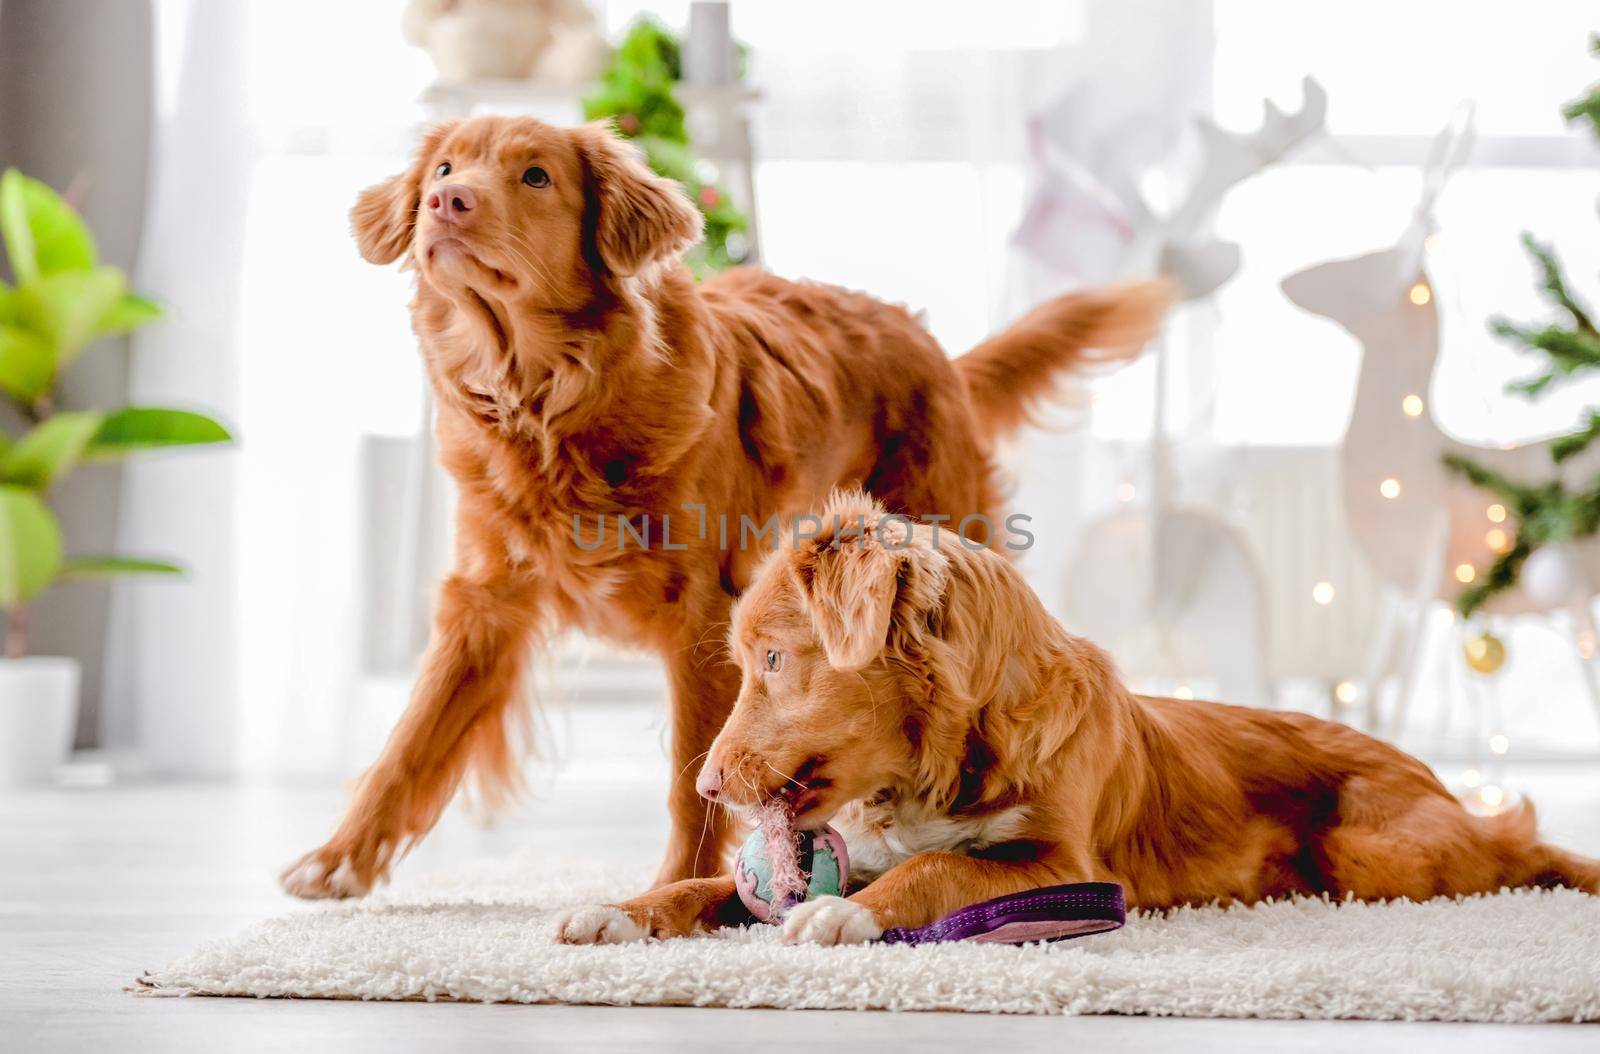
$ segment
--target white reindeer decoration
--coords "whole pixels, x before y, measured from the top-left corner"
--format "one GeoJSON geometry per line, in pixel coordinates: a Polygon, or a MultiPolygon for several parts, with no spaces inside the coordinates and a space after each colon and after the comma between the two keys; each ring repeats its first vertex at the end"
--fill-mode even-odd
{"type": "MultiPolygon", "coordinates": [[[[1266,601],[1260,571],[1244,539],[1234,527],[1209,511],[1175,506],[1172,497],[1169,441],[1165,433],[1169,351],[1163,338],[1156,343],[1155,432],[1151,439],[1150,507],[1116,511],[1088,525],[1066,572],[1066,601],[1073,624],[1089,635],[1114,642],[1131,634],[1150,634],[1160,663],[1176,673],[1202,673],[1214,679],[1221,694],[1236,702],[1269,706],[1273,697],[1265,670],[1266,601]],[[1135,597],[1130,605],[1107,601],[1116,597],[1135,597]]],[[[1235,274],[1240,262],[1239,246],[1213,238],[1207,227],[1225,193],[1321,131],[1327,96],[1314,79],[1305,78],[1303,107],[1289,114],[1266,101],[1261,128],[1249,133],[1229,133],[1205,118],[1197,121],[1202,159],[1182,202],[1163,215],[1144,200],[1130,171],[1087,172],[1080,163],[1049,169],[1017,240],[1045,259],[1065,260],[1082,274],[1086,271],[1073,232],[1059,229],[1099,215],[1097,277],[1164,275],[1176,282],[1185,300],[1203,300],[1235,274]]],[[[1051,131],[1070,139],[1072,108],[1082,100],[1071,99],[1044,120],[1057,119],[1051,131]]]]}
{"type": "MultiPolygon", "coordinates": [[[[1367,678],[1371,725],[1379,726],[1378,700],[1383,682],[1398,673],[1401,687],[1387,730],[1397,735],[1416,684],[1426,610],[1434,600],[1453,601],[1457,592],[1513,541],[1506,511],[1487,493],[1444,468],[1446,453],[1461,453],[1515,480],[1546,480],[1554,474],[1548,441],[1498,449],[1473,446],[1451,438],[1436,425],[1429,411],[1431,380],[1439,350],[1438,303],[1426,267],[1426,242],[1434,231],[1433,206],[1448,177],[1471,150],[1470,119],[1448,126],[1436,141],[1424,174],[1424,189],[1412,220],[1394,246],[1368,255],[1320,264],[1285,278],[1281,288],[1297,306],[1337,322],[1361,343],[1362,363],[1355,404],[1341,452],[1344,506],[1351,532],[1373,569],[1394,589],[1367,678]]],[[[1486,607],[1489,613],[1541,612],[1564,607],[1570,609],[1580,664],[1593,701],[1600,711],[1600,690],[1587,655],[1595,645],[1590,600],[1600,576],[1600,549],[1590,546],[1561,562],[1571,580],[1499,593],[1486,607]]],[[[1592,478],[1600,459],[1584,456],[1562,465],[1562,476],[1592,478]]]]}
{"type": "Polygon", "coordinates": [[[1300,110],[1289,114],[1265,100],[1262,127],[1250,133],[1227,132],[1205,117],[1195,120],[1203,159],[1182,203],[1164,213],[1150,205],[1139,188],[1137,161],[1119,148],[1122,139],[1137,138],[1137,125],[1115,128],[1095,139],[1084,133],[1092,100],[1081,91],[1069,92],[1029,123],[1030,147],[1041,170],[1039,182],[1013,240],[1051,268],[1093,284],[1160,274],[1175,280],[1187,300],[1207,297],[1238,271],[1239,246],[1214,239],[1207,228],[1220,201],[1229,190],[1276,161],[1320,131],[1326,114],[1326,92],[1309,76],[1302,83],[1304,101],[1300,110]]]}

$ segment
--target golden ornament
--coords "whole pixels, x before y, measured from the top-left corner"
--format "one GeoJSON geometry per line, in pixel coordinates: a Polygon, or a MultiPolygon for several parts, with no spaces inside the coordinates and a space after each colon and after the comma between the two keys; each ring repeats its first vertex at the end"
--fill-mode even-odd
{"type": "Polygon", "coordinates": [[[1484,632],[1468,641],[1463,648],[1465,659],[1470,668],[1479,674],[1492,675],[1502,667],[1506,658],[1506,649],[1502,640],[1490,633],[1484,632]]]}

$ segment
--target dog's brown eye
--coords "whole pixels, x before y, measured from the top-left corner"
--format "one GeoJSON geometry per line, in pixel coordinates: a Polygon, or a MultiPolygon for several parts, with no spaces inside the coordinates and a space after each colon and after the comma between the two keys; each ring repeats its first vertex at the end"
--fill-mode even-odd
{"type": "Polygon", "coordinates": [[[435,178],[443,178],[451,173],[452,167],[449,162],[443,162],[435,169],[435,178]]]}
{"type": "Polygon", "coordinates": [[[538,166],[531,166],[522,174],[522,182],[530,187],[541,188],[550,185],[551,180],[546,170],[538,166]]]}
{"type": "Polygon", "coordinates": [[[765,654],[765,663],[766,669],[770,672],[776,672],[781,669],[783,658],[783,653],[775,650],[768,650],[765,654]]]}

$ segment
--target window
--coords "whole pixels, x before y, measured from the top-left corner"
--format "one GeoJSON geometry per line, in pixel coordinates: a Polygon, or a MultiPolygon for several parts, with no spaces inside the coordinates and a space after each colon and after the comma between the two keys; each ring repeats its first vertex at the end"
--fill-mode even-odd
{"type": "Polygon", "coordinates": [[[1524,228],[1553,243],[1579,281],[1596,273],[1600,260],[1594,169],[1600,156],[1581,131],[1564,127],[1558,109],[1596,77],[1586,44],[1594,13],[1591,3],[1554,2],[1511,10],[1478,8],[1472,18],[1446,3],[1290,5],[1244,0],[1216,0],[1214,101],[1218,122],[1238,128],[1258,122],[1264,95],[1294,106],[1302,75],[1314,74],[1329,92],[1328,138],[1233,192],[1219,213],[1218,232],[1242,245],[1245,265],[1218,297],[1214,436],[1225,443],[1337,443],[1342,437],[1360,365],[1356,343],[1335,326],[1297,310],[1276,289],[1281,277],[1322,260],[1374,251],[1395,241],[1417,203],[1421,165],[1435,134],[1463,101],[1473,104],[1479,142],[1468,166],[1457,172],[1438,203],[1439,238],[1429,258],[1441,309],[1441,349],[1429,405],[1442,428],[1466,441],[1493,444],[1550,435],[1597,397],[1595,386],[1565,388],[1537,405],[1502,393],[1505,382],[1526,373],[1528,362],[1489,335],[1485,321],[1494,314],[1536,319],[1544,312],[1517,237],[1524,228]]]}

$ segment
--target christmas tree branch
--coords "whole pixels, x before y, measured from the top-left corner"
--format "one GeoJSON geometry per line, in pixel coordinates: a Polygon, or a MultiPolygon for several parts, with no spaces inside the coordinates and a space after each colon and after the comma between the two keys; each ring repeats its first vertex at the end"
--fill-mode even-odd
{"type": "Polygon", "coordinates": [[[1540,286],[1546,295],[1571,315],[1578,329],[1589,336],[1599,336],[1588,311],[1568,290],[1562,268],[1551,247],[1541,243],[1529,232],[1523,232],[1522,241],[1526,250],[1538,264],[1540,272],[1540,286]]]}
{"type": "MultiPolygon", "coordinates": [[[[1464,476],[1475,485],[1492,493],[1506,505],[1513,517],[1514,543],[1457,595],[1456,608],[1466,618],[1498,594],[1516,586],[1525,559],[1544,544],[1589,537],[1600,530],[1600,475],[1593,479],[1585,491],[1569,492],[1562,481],[1554,480],[1538,486],[1522,485],[1479,463],[1461,455],[1447,454],[1442,458],[1446,467],[1464,476]]],[[[1591,418],[1591,428],[1600,431],[1600,413],[1591,418]]]]}
{"type": "Polygon", "coordinates": [[[1537,504],[1539,489],[1516,483],[1494,470],[1461,454],[1447,453],[1441,458],[1445,466],[1463,476],[1474,485],[1492,492],[1508,506],[1519,511],[1537,504]]]}
{"type": "Polygon", "coordinates": [[[1490,328],[1495,334],[1543,352],[1547,360],[1546,369],[1533,377],[1509,384],[1506,390],[1530,396],[1538,395],[1557,381],[1593,369],[1600,368],[1600,330],[1596,329],[1590,310],[1568,289],[1561,265],[1550,247],[1539,242],[1525,231],[1522,240],[1526,250],[1534,260],[1540,275],[1539,287],[1545,296],[1571,317],[1571,326],[1552,324],[1536,329],[1522,326],[1502,317],[1491,319],[1490,328]]]}
{"type": "MultiPolygon", "coordinates": [[[[1600,83],[1591,86],[1585,95],[1567,104],[1563,109],[1562,114],[1568,122],[1576,122],[1586,119],[1590,124],[1592,133],[1600,137],[1600,83]]],[[[1590,49],[1600,56],[1600,33],[1590,37],[1590,49]]]]}
{"type": "Polygon", "coordinates": [[[1526,395],[1536,395],[1557,381],[1600,366],[1600,337],[1551,325],[1537,330],[1521,327],[1502,318],[1491,319],[1491,329],[1496,335],[1517,341],[1528,347],[1544,352],[1549,361],[1545,371],[1530,378],[1510,383],[1506,390],[1526,395]]]}
{"type": "MultiPolygon", "coordinates": [[[[1590,480],[1584,490],[1570,490],[1560,478],[1537,485],[1520,484],[1461,454],[1446,454],[1443,464],[1475,485],[1494,494],[1514,516],[1515,541],[1457,594],[1456,608],[1466,618],[1498,594],[1514,588],[1527,557],[1543,545],[1589,538],[1600,532],[1600,475],[1590,480]]],[[[1560,262],[1550,248],[1524,232],[1522,242],[1538,268],[1541,293],[1571,319],[1532,329],[1502,318],[1491,319],[1492,332],[1544,354],[1543,373],[1507,386],[1507,390],[1535,397],[1560,380],[1600,367],[1600,333],[1588,308],[1569,290],[1560,262]]],[[[1585,425],[1552,441],[1549,453],[1555,466],[1574,457],[1600,439],[1600,410],[1590,409],[1585,425]]],[[[1568,122],[1587,121],[1591,132],[1600,136],[1600,84],[1595,84],[1581,97],[1562,109],[1568,122]]],[[[1600,33],[1591,37],[1590,48],[1600,56],[1600,33]]]]}
{"type": "Polygon", "coordinates": [[[1551,452],[1554,462],[1560,463],[1580,453],[1600,437],[1600,412],[1591,410],[1587,424],[1578,430],[1556,438],[1552,442],[1551,452]]]}
{"type": "Polygon", "coordinates": [[[1463,619],[1469,618],[1493,597],[1514,587],[1519,577],[1522,566],[1532,552],[1532,547],[1520,538],[1511,548],[1499,555],[1487,570],[1478,576],[1473,584],[1462,589],[1456,600],[1456,609],[1463,619]]]}

